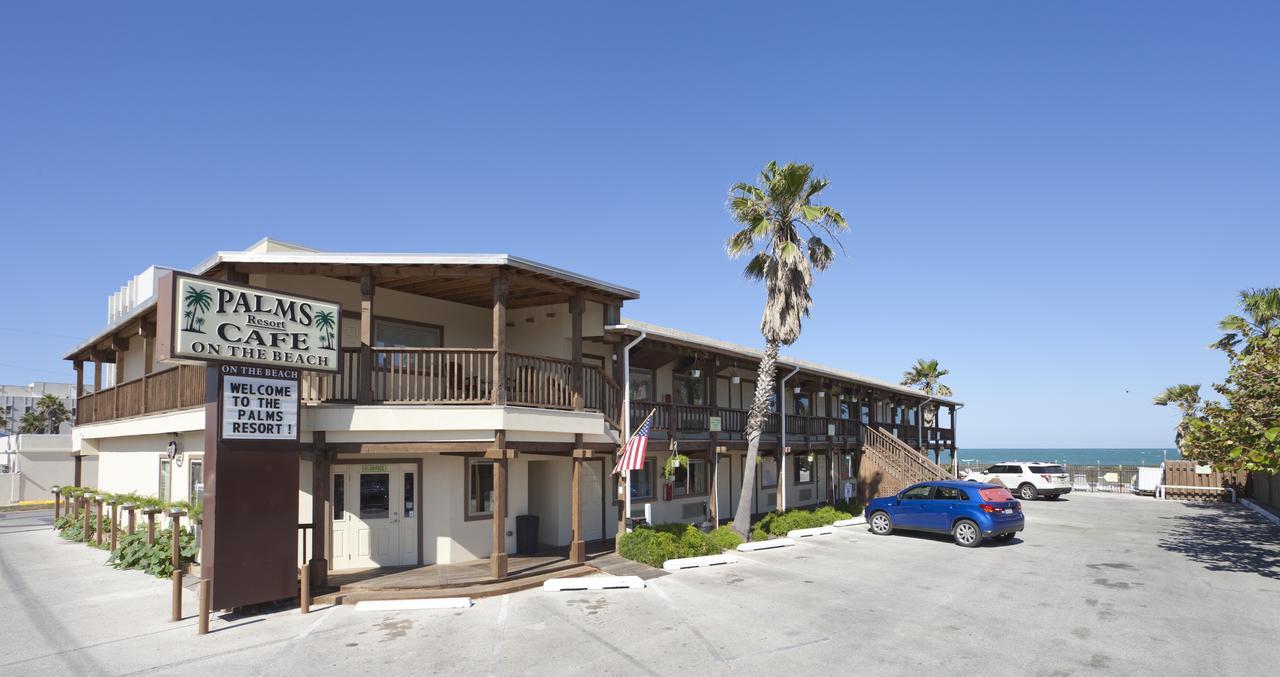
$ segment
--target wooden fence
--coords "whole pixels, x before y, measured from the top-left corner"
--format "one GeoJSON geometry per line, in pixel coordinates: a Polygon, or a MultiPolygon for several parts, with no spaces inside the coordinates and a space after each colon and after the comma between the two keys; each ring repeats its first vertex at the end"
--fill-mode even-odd
{"type": "Polygon", "coordinates": [[[1248,496],[1257,503],[1262,504],[1274,509],[1280,510],[1280,474],[1273,474],[1261,472],[1250,472],[1248,476],[1248,496]]]}
{"type": "Polygon", "coordinates": [[[1184,460],[1165,461],[1164,478],[1165,496],[1169,498],[1182,499],[1225,499],[1230,495],[1222,491],[1169,488],[1173,487],[1203,487],[1207,489],[1221,489],[1230,488],[1236,491],[1237,496],[1243,496],[1247,478],[1247,473],[1223,473],[1211,470],[1205,471],[1203,465],[1199,471],[1197,462],[1184,460]]]}

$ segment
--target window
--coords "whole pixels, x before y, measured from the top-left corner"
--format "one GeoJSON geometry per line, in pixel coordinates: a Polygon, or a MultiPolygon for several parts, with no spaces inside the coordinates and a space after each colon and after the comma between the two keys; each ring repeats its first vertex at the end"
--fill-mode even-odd
{"type": "Polygon", "coordinates": [[[761,456],[759,466],[760,485],[762,488],[773,487],[777,486],[778,476],[776,459],[772,456],[768,457],[761,456]]]}
{"type": "Polygon", "coordinates": [[[333,479],[332,519],[335,521],[341,521],[345,519],[345,474],[334,474],[333,479]]]}
{"type": "Polygon", "coordinates": [[[1046,465],[1044,466],[1031,466],[1030,471],[1034,474],[1066,474],[1066,471],[1062,465],[1046,465]]]}
{"type": "Polygon", "coordinates": [[[404,499],[404,506],[403,515],[407,518],[413,518],[415,515],[415,503],[414,499],[415,493],[415,473],[406,471],[403,475],[404,481],[403,493],[404,499]]]}
{"type": "Polygon", "coordinates": [[[850,452],[840,454],[840,475],[841,479],[851,479],[853,476],[853,454],[850,452]]]}
{"type": "Polygon", "coordinates": [[[796,456],[794,460],[795,477],[794,484],[807,484],[814,482],[814,472],[813,463],[808,456],[796,456]]]}
{"type": "Polygon", "coordinates": [[[160,459],[158,489],[158,497],[164,501],[171,501],[171,480],[172,462],[167,458],[160,459]]]}
{"type": "Polygon", "coordinates": [[[801,415],[805,416],[812,415],[813,410],[812,408],[811,395],[808,393],[794,393],[792,399],[794,415],[801,415]]]}
{"type": "Polygon", "coordinates": [[[652,401],[656,399],[656,394],[654,388],[654,381],[653,372],[647,369],[631,368],[630,373],[630,399],[633,401],[652,401]]]}
{"type": "Polygon", "coordinates": [[[655,460],[646,460],[642,469],[632,471],[628,480],[628,485],[632,501],[654,499],[655,460]]]}
{"type": "Polygon", "coordinates": [[[191,460],[189,468],[189,487],[188,500],[194,502],[199,501],[203,496],[203,460],[191,460]]]}
{"type": "Polygon", "coordinates": [[[705,387],[705,380],[701,377],[695,377],[686,373],[673,374],[673,399],[676,404],[701,405],[705,403],[704,395],[705,387]]]}
{"type": "MultiPolygon", "coordinates": [[[[429,348],[442,346],[442,331],[440,327],[375,319],[374,326],[374,346],[381,347],[429,348]]],[[[378,354],[378,367],[390,367],[390,355],[378,354]]],[[[397,360],[407,359],[405,355],[396,355],[397,360]]]]}
{"type": "Polygon", "coordinates": [[[967,496],[962,493],[959,489],[948,487],[938,487],[936,490],[933,498],[936,500],[967,500],[967,496]]]}
{"type": "Polygon", "coordinates": [[[468,459],[468,480],[467,513],[468,517],[486,517],[493,515],[494,491],[494,461],[468,459]]]}
{"type": "Polygon", "coordinates": [[[928,486],[922,486],[920,487],[914,487],[904,492],[900,497],[904,500],[914,500],[929,499],[932,487],[928,486]]]}
{"type": "Polygon", "coordinates": [[[385,519],[389,517],[390,507],[390,475],[386,473],[360,473],[360,501],[359,512],[361,520],[380,519],[385,519]]]}
{"type": "Polygon", "coordinates": [[[693,496],[706,494],[708,490],[708,467],[706,461],[702,459],[690,459],[689,463],[675,469],[673,480],[674,489],[673,494],[679,496],[693,496]]]}

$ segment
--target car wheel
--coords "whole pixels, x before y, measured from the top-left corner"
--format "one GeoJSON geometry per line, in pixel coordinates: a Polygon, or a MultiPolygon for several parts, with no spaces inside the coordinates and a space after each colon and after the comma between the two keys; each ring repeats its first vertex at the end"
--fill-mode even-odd
{"type": "Polygon", "coordinates": [[[889,535],[893,529],[892,519],[884,512],[878,511],[872,514],[869,523],[871,531],[877,535],[889,535]]]}
{"type": "Polygon", "coordinates": [[[953,526],[952,533],[955,544],[965,547],[976,547],[980,545],[982,541],[982,535],[976,523],[969,520],[960,520],[953,526]]]}
{"type": "Polygon", "coordinates": [[[1005,533],[994,536],[994,540],[1001,542],[1005,542],[1009,541],[1014,537],[1014,533],[1005,533]]]}
{"type": "Polygon", "coordinates": [[[1024,500],[1035,500],[1038,496],[1038,492],[1034,485],[1029,483],[1025,483],[1019,486],[1019,497],[1024,500]]]}

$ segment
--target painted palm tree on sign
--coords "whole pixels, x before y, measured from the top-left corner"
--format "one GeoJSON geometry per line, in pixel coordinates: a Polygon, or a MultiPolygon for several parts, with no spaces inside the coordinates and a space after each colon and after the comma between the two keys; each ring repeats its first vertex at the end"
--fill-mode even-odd
{"type": "MultiPolygon", "coordinates": [[[[914,366],[905,372],[901,381],[901,385],[916,388],[930,396],[950,397],[953,393],[948,386],[940,382],[940,378],[949,374],[949,370],[941,369],[937,360],[920,358],[914,366]]],[[[927,403],[921,406],[920,413],[923,419],[923,424],[928,427],[935,426],[938,408],[936,404],[927,403]]],[[[940,450],[934,449],[934,459],[937,463],[940,458],[940,450]]]]}
{"type": "Polygon", "coordinates": [[[203,318],[198,316],[210,309],[212,302],[212,294],[206,289],[193,286],[187,289],[184,295],[184,305],[186,309],[184,316],[187,320],[187,330],[198,333],[203,333],[198,327],[204,324],[203,318]]]}
{"type": "Polygon", "coordinates": [[[733,521],[734,529],[747,539],[751,531],[751,508],[761,431],[768,414],[775,381],[777,359],[781,345],[790,345],[800,337],[802,318],[810,315],[813,270],[824,271],[836,258],[830,243],[840,246],[839,235],[849,227],[840,211],[829,206],[814,204],[815,199],[829,184],[827,179],[814,177],[812,165],[790,163],[782,166],[771,161],[760,173],[756,183],[738,183],[730,189],[728,206],[732,217],[741,227],[727,241],[727,252],[732,259],[751,254],[743,273],[749,280],[765,282],[766,299],[759,327],[766,345],[759,365],[754,396],[745,431],[748,446],[741,491],[733,521]]]}
{"type": "Polygon", "coordinates": [[[1181,450],[1182,439],[1186,428],[1186,420],[1199,412],[1201,401],[1199,384],[1178,384],[1167,388],[1153,399],[1154,404],[1160,406],[1175,405],[1181,412],[1182,416],[1177,427],[1175,437],[1175,445],[1181,450]]]}
{"type": "Polygon", "coordinates": [[[317,311],[314,317],[315,326],[325,333],[322,337],[322,343],[321,348],[332,349],[335,336],[332,330],[335,325],[335,319],[333,313],[326,311],[317,311]]]}

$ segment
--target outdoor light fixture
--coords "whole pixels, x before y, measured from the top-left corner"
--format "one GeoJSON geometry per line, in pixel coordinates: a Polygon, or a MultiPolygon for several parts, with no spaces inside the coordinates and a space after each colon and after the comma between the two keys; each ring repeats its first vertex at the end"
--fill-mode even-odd
{"type": "Polygon", "coordinates": [[[820,398],[825,398],[827,392],[823,391],[818,391],[816,395],[820,398]]]}
{"type": "Polygon", "coordinates": [[[799,394],[802,392],[802,388],[799,386],[797,386],[793,388],[793,393],[795,394],[799,394]]]}
{"type": "Polygon", "coordinates": [[[741,382],[741,378],[740,376],[735,374],[731,378],[731,383],[734,384],[740,384],[741,382]]]}
{"type": "Polygon", "coordinates": [[[689,373],[691,377],[697,378],[701,377],[701,370],[696,368],[691,369],[689,373]]]}

